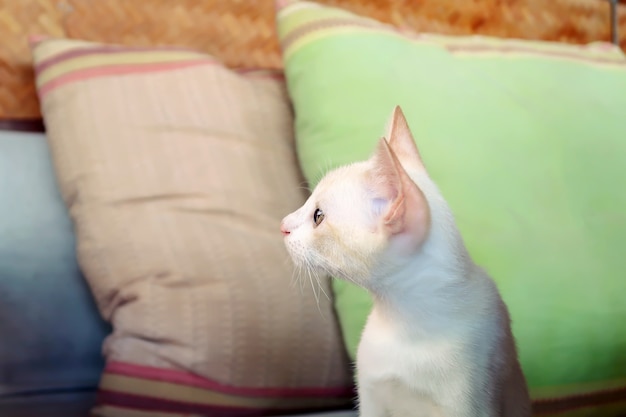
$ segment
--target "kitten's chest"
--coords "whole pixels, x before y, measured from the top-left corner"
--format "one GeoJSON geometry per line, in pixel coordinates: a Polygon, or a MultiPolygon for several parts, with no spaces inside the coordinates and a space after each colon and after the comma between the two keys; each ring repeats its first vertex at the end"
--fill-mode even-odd
{"type": "Polygon", "coordinates": [[[387,391],[395,397],[401,396],[421,401],[422,394],[426,398],[445,396],[467,382],[466,378],[463,354],[459,351],[459,344],[451,340],[438,341],[432,340],[426,340],[418,342],[410,342],[403,338],[392,328],[386,325],[373,312],[368,321],[359,346],[357,361],[358,377],[359,383],[375,385],[381,388],[381,393],[387,391]]]}
{"type": "Polygon", "coordinates": [[[373,394],[376,398],[377,403],[381,405],[385,411],[385,416],[392,417],[447,417],[444,411],[434,402],[432,397],[427,395],[415,392],[401,382],[392,380],[381,382],[373,394]]]}

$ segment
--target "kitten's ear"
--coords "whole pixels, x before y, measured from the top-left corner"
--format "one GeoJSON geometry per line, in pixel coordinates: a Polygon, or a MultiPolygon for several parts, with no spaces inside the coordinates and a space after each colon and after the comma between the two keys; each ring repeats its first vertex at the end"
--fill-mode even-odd
{"type": "Polygon", "coordinates": [[[383,225],[390,235],[401,235],[409,237],[408,241],[418,247],[425,239],[430,226],[430,213],[428,204],[423,193],[408,175],[387,141],[383,138],[379,142],[377,149],[373,157],[373,184],[377,197],[388,201],[386,208],[382,213],[383,225]]]}
{"type": "Polygon", "coordinates": [[[395,152],[402,164],[408,167],[420,169],[425,171],[425,167],[423,163],[417,147],[403,112],[399,106],[396,106],[388,122],[387,129],[387,133],[386,137],[392,150],[395,152]]]}

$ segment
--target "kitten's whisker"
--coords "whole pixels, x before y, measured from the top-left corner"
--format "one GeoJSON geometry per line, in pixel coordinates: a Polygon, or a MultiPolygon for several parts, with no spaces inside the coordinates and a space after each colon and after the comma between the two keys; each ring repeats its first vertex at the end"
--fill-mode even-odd
{"type": "Polygon", "coordinates": [[[309,280],[311,283],[311,287],[313,291],[315,297],[317,302],[319,300],[317,290],[316,292],[313,279],[314,273],[314,272],[311,266],[312,265],[307,265],[307,272],[309,279],[309,280]]]}
{"type": "Polygon", "coordinates": [[[315,290],[315,288],[312,277],[311,270],[309,267],[306,268],[308,275],[312,290],[313,290],[314,295],[319,310],[319,296],[315,290]]]}
{"type": "Polygon", "coordinates": [[[327,299],[329,301],[331,301],[331,299],[326,291],[324,290],[322,280],[321,282],[320,276],[317,272],[316,274],[316,279],[319,287],[321,291],[327,299]]]}
{"type": "Polygon", "coordinates": [[[299,270],[298,268],[299,276],[300,288],[301,294],[304,294],[305,282],[304,272],[306,267],[307,266],[301,265],[299,265],[299,270]]]}
{"type": "Polygon", "coordinates": [[[290,289],[294,289],[297,284],[297,273],[298,267],[295,265],[293,265],[292,270],[290,285],[290,289]]]}
{"type": "Polygon", "coordinates": [[[286,256],[283,262],[285,266],[287,266],[291,267],[292,273],[289,287],[293,289],[294,287],[295,289],[296,281],[296,276],[297,266],[290,257],[291,256],[286,256]]]}
{"type": "Polygon", "coordinates": [[[317,270],[314,268],[310,260],[306,259],[306,263],[305,265],[309,278],[316,302],[318,309],[318,310],[322,315],[320,304],[320,295],[319,291],[316,291],[315,286],[313,282],[313,278],[316,277],[317,270]]]}
{"type": "MultiPolygon", "coordinates": [[[[320,274],[319,271],[315,271],[315,277],[319,287],[321,291],[326,297],[330,302],[331,300],[330,298],[324,289],[320,278],[320,274]]],[[[322,311],[318,303],[318,310],[320,311],[321,317],[325,320],[329,319],[328,318],[324,311],[322,311]]]]}
{"type": "Polygon", "coordinates": [[[334,165],[332,161],[328,158],[326,158],[323,165],[319,163],[317,164],[318,174],[315,176],[314,181],[315,179],[314,184],[318,184],[325,175],[334,168],[334,165]]]}
{"type": "Polygon", "coordinates": [[[294,285],[298,285],[300,289],[300,293],[303,294],[302,277],[301,265],[297,264],[294,269],[294,278],[295,276],[294,285]]]}
{"type": "MultiPolygon", "coordinates": [[[[324,316],[323,315],[320,304],[320,294],[319,289],[316,294],[316,300],[318,311],[320,314],[320,315],[324,316]]],[[[316,274],[314,270],[311,270],[313,278],[315,278],[316,283],[317,281],[317,279],[316,274]]],[[[314,291],[315,293],[315,290],[314,291]]]]}
{"type": "Polygon", "coordinates": [[[309,186],[309,185],[308,181],[304,180],[305,181],[301,181],[298,185],[300,187],[304,187],[310,190],[311,191],[312,191],[309,186]]]}
{"type": "Polygon", "coordinates": [[[301,185],[296,188],[299,190],[304,190],[308,192],[308,194],[310,194],[312,193],[312,189],[309,186],[305,185],[301,185]]]}

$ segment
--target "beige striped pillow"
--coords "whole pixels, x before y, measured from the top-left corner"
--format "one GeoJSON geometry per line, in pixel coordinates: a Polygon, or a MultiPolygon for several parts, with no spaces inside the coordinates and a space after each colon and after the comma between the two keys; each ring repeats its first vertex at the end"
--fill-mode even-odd
{"type": "Polygon", "coordinates": [[[108,362],[100,386],[100,402],[95,415],[118,415],[124,410],[212,415],[264,415],[275,412],[331,408],[349,404],[352,395],[350,373],[329,299],[320,297],[318,307],[314,295],[291,285],[293,272],[278,231],[281,217],[302,204],[301,180],[294,153],[292,116],[281,74],[260,71],[234,72],[204,54],[173,48],[134,49],[75,41],[47,39],[32,43],[39,93],[60,187],[76,227],[79,261],[103,315],[115,328],[103,347],[108,362]]]}

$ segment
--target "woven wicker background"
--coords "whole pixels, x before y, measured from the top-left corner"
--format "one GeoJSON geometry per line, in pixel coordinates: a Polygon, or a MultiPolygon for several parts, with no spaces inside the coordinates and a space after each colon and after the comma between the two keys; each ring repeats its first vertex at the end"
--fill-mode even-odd
{"type": "MultiPolygon", "coordinates": [[[[40,113],[33,83],[33,74],[27,40],[28,35],[41,34],[141,46],[152,45],[183,45],[213,54],[232,67],[281,67],[280,53],[275,35],[274,0],[0,0],[0,119],[39,118],[40,113]]],[[[605,0],[318,0],[322,3],[336,5],[402,27],[416,30],[452,34],[480,33],[488,35],[578,43],[610,39],[609,6],[605,0]]],[[[626,6],[622,5],[619,12],[620,39],[622,48],[626,50],[626,6]]]]}

